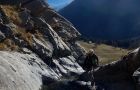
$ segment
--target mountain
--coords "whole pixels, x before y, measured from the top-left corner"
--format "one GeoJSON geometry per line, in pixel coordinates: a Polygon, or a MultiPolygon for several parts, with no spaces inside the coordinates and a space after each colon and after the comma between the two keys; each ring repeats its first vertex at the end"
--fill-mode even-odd
{"type": "Polygon", "coordinates": [[[59,11],[59,13],[65,17],[72,22],[79,31],[85,36],[89,38],[101,40],[121,40],[128,39],[136,37],[140,35],[140,5],[139,7],[140,1],[136,0],[116,0],[118,1],[110,0],[75,0],[75,1],[71,3],[71,4],[59,11]]]}
{"type": "Polygon", "coordinates": [[[60,15],[54,10],[49,7],[43,0],[1,0],[0,3],[0,90],[93,90],[92,86],[93,82],[95,87],[99,90],[135,90],[136,87],[139,90],[140,84],[139,80],[140,76],[139,74],[140,60],[140,48],[138,48],[132,52],[115,62],[101,66],[97,67],[94,71],[89,72],[85,72],[82,67],[85,58],[86,52],[82,46],[77,42],[81,35],[69,21],[60,15]]]}

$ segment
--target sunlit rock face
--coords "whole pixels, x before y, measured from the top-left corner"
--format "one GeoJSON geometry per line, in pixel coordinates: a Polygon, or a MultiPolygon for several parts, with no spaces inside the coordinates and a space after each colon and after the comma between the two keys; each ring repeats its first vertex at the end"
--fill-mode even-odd
{"type": "Polygon", "coordinates": [[[70,22],[57,13],[52,9],[48,7],[48,6],[44,1],[40,0],[20,0],[21,2],[22,3],[16,2],[11,4],[10,0],[4,3],[3,1],[3,5],[0,9],[0,13],[2,16],[0,17],[3,23],[0,24],[0,72],[1,70],[0,77],[0,90],[41,90],[45,84],[47,86],[50,84],[58,81],[62,79],[60,78],[65,78],[70,76],[80,74],[84,71],[81,66],[77,63],[77,59],[80,55],[84,55],[85,53],[84,49],[81,48],[76,42],[77,38],[81,35],[80,34],[74,27],[70,22]],[[12,19],[11,14],[10,16],[9,12],[15,12],[12,16],[17,18],[18,19],[12,19]],[[17,6],[14,5],[19,5],[18,8],[13,8],[17,6]],[[16,20],[20,22],[15,23],[16,20]],[[18,16],[13,16],[16,15],[18,16]],[[4,41],[7,40],[9,41],[4,41]],[[10,47],[12,46],[13,48],[10,47]]]}
{"type": "Polygon", "coordinates": [[[88,38],[98,39],[105,40],[103,39],[112,40],[117,40],[128,39],[139,36],[140,34],[140,29],[139,31],[140,25],[139,23],[140,19],[139,20],[140,16],[139,10],[140,12],[140,5],[139,7],[140,2],[137,0],[123,0],[119,1],[109,0],[76,0],[60,11],[61,14],[72,22],[81,33],[85,36],[90,37],[88,38]]]}

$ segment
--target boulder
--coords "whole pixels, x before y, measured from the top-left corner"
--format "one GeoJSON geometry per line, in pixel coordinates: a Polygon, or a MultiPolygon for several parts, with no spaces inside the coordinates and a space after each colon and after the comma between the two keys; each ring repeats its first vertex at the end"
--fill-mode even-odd
{"type": "Polygon", "coordinates": [[[63,42],[63,41],[58,35],[51,27],[49,24],[47,24],[49,29],[48,30],[49,36],[51,36],[51,38],[50,38],[53,44],[55,49],[54,50],[54,54],[53,52],[54,56],[58,57],[60,56],[64,57],[62,56],[67,56],[71,55],[71,51],[69,47],[64,43],[66,42],[63,42]]]}
{"type": "Polygon", "coordinates": [[[45,63],[49,65],[49,61],[50,63],[52,61],[51,57],[52,59],[53,49],[54,51],[52,44],[48,41],[43,41],[45,42],[41,41],[33,36],[33,45],[31,47],[32,51],[34,51],[38,56],[39,54],[39,56],[45,63]]]}

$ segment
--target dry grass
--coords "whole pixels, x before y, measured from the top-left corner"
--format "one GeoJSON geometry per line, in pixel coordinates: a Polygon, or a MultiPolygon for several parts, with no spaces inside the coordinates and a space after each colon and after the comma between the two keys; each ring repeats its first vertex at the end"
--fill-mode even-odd
{"type": "Polygon", "coordinates": [[[37,30],[35,34],[34,34],[37,39],[41,40],[43,38],[43,34],[38,31],[37,30]]]}
{"type": "Polygon", "coordinates": [[[1,7],[4,12],[10,21],[17,25],[21,24],[22,21],[21,20],[19,16],[18,10],[16,6],[8,5],[1,5],[1,7]]]}
{"type": "Polygon", "coordinates": [[[27,44],[28,45],[32,47],[33,41],[33,34],[37,39],[41,40],[43,37],[42,33],[41,33],[37,30],[33,30],[33,32],[27,32],[25,28],[17,26],[16,30],[14,34],[17,34],[19,36],[17,37],[25,41],[27,44]]]}
{"type": "Polygon", "coordinates": [[[26,43],[30,46],[32,46],[33,42],[33,38],[31,33],[27,32],[25,33],[21,33],[21,38],[26,42],[28,42],[26,43]]]}
{"type": "Polygon", "coordinates": [[[13,51],[16,50],[16,51],[20,48],[10,39],[5,39],[4,41],[0,43],[0,50],[9,50],[13,51]]]}
{"type": "Polygon", "coordinates": [[[33,41],[32,34],[33,33],[27,32],[26,33],[26,29],[22,27],[17,26],[16,29],[17,30],[13,33],[19,37],[17,38],[19,38],[25,41],[28,45],[32,46],[33,41]]]}
{"type": "Polygon", "coordinates": [[[0,43],[0,51],[3,50],[5,50],[7,47],[8,46],[4,43],[0,43]]]}
{"type": "Polygon", "coordinates": [[[99,45],[94,44],[96,43],[92,43],[90,44],[82,41],[78,41],[78,44],[79,42],[81,46],[85,48],[86,52],[87,51],[90,49],[94,49],[97,55],[99,56],[100,62],[101,65],[110,63],[114,61],[118,60],[128,53],[129,51],[129,50],[118,48],[113,47],[108,45],[103,44],[99,45]]]}

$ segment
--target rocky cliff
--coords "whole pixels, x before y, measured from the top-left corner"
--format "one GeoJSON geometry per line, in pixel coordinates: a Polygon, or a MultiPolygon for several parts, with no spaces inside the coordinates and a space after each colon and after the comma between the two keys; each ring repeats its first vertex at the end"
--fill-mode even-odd
{"type": "MultiPolygon", "coordinates": [[[[43,84],[49,84],[57,81],[61,79],[69,76],[72,74],[79,74],[83,72],[83,70],[79,65],[76,60],[78,56],[84,54],[84,50],[76,43],[75,44],[76,39],[80,36],[80,33],[74,28],[72,24],[60,15],[50,8],[49,8],[47,4],[40,0],[22,0],[19,2],[21,3],[17,2],[11,4],[9,0],[5,2],[0,1],[2,3],[0,6],[0,22],[1,20],[0,27],[0,73],[0,90],[37,90],[41,89],[43,84]]],[[[13,2],[15,1],[10,1],[13,2]]]]}
{"type": "Polygon", "coordinates": [[[140,64],[139,58],[140,54],[139,55],[140,50],[138,49],[122,59],[121,60],[111,64],[99,67],[94,71],[90,73],[83,73],[84,71],[78,63],[78,59],[82,60],[84,58],[79,58],[79,56],[84,56],[85,52],[83,48],[76,42],[80,36],[80,34],[69,21],[64,18],[48,6],[44,1],[40,0],[19,0],[21,1],[13,0],[2,1],[0,3],[0,73],[0,90],[92,90],[90,82],[95,82],[94,87],[95,85],[97,90],[122,90],[127,86],[126,90],[133,90],[137,87],[139,87],[139,83],[137,83],[139,79],[139,70],[135,71],[139,68],[140,64]],[[135,79],[132,79],[134,75],[135,79]]]}

